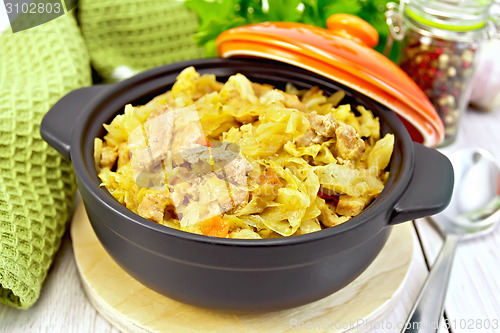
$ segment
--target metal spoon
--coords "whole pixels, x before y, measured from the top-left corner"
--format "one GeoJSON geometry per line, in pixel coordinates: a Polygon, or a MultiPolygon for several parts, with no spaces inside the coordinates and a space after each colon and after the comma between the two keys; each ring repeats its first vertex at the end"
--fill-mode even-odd
{"type": "Polygon", "coordinates": [[[449,156],[454,169],[455,180],[453,193],[450,205],[442,213],[429,218],[445,237],[443,246],[430,272],[404,327],[402,332],[437,332],[440,326],[449,278],[456,248],[460,240],[476,236],[493,230],[500,218],[500,166],[491,154],[483,150],[459,150],[449,156]]]}

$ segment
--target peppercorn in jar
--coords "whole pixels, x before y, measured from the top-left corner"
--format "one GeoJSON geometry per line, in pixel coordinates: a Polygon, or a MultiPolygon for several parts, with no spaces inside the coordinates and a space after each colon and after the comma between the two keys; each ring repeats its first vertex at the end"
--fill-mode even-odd
{"type": "Polygon", "coordinates": [[[443,122],[445,129],[445,137],[441,147],[451,144],[456,138],[460,119],[468,104],[472,89],[471,82],[475,69],[477,56],[483,41],[488,38],[489,28],[489,11],[493,0],[448,0],[440,1],[418,0],[402,1],[399,6],[394,3],[388,4],[386,15],[392,37],[400,42],[397,63],[417,84],[424,92],[431,101],[443,122]]]}

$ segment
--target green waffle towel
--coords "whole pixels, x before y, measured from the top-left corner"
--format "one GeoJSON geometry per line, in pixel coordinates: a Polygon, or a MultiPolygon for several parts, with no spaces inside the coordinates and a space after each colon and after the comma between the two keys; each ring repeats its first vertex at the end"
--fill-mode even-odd
{"type": "MultiPolygon", "coordinates": [[[[120,72],[120,68],[129,68],[131,74],[165,64],[178,61],[204,57],[204,48],[196,45],[192,36],[197,32],[198,22],[196,14],[186,9],[182,1],[167,0],[82,0],[79,3],[79,19],[83,35],[92,60],[93,67],[106,79],[123,78],[120,72]]],[[[127,71],[124,71],[126,77],[127,71]]]]}
{"type": "Polygon", "coordinates": [[[77,10],[79,24],[75,18],[73,11],[47,23],[25,31],[14,33],[9,30],[0,35],[0,302],[19,308],[26,309],[33,305],[39,297],[43,283],[65,230],[66,223],[71,213],[75,189],[74,178],[70,163],[64,160],[40,138],[39,126],[43,116],[55,102],[71,90],[92,84],[91,75],[91,64],[102,78],[111,80],[117,69],[128,68],[128,74],[171,62],[202,57],[205,50],[195,45],[191,36],[195,33],[198,25],[195,15],[184,7],[183,3],[175,0],[80,0],[77,10]]]}

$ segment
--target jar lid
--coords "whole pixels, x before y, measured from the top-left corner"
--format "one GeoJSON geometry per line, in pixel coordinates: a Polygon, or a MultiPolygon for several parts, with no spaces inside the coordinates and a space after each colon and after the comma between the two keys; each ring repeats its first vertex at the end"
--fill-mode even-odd
{"type": "Polygon", "coordinates": [[[276,60],[309,70],[338,82],[375,100],[397,113],[403,121],[413,139],[428,146],[438,146],[444,138],[444,126],[434,107],[423,92],[406,73],[386,57],[371,48],[378,43],[378,34],[368,23],[354,16],[343,14],[336,14],[327,20],[328,29],[299,23],[283,22],[267,22],[233,28],[222,33],[216,40],[217,50],[222,57],[240,57],[249,56],[276,60]]]}
{"type": "Polygon", "coordinates": [[[441,1],[419,0],[413,0],[404,6],[404,12],[408,17],[422,25],[443,30],[459,32],[464,32],[482,29],[487,26],[490,16],[490,8],[493,4],[493,0],[477,0],[465,1],[459,0],[441,1]]]}

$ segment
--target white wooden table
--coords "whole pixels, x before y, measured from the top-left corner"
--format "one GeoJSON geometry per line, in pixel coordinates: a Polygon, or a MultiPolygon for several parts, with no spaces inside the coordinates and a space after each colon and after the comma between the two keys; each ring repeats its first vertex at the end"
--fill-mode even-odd
{"type": "MultiPolygon", "coordinates": [[[[460,243],[456,257],[449,287],[445,310],[446,319],[452,326],[451,331],[442,326],[440,332],[500,332],[500,227],[490,234],[460,243]],[[491,328],[485,328],[489,324],[491,328]]],[[[73,256],[71,241],[67,234],[47,279],[40,298],[36,304],[28,310],[19,310],[0,304],[0,333],[25,332],[119,332],[99,315],[87,299],[81,287],[73,256]]],[[[404,322],[420,289],[428,273],[428,265],[432,263],[441,245],[441,239],[425,220],[414,221],[415,235],[413,263],[408,281],[395,307],[373,332],[399,332],[396,326],[404,322]]],[[[500,161],[500,110],[488,114],[469,111],[464,117],[457,142],[450,147],[442,150],[445,154],[462,147],[480,147],[488,150],[500,161]]]]}

